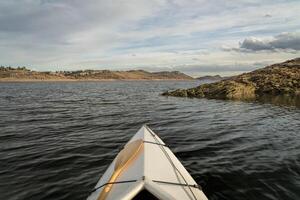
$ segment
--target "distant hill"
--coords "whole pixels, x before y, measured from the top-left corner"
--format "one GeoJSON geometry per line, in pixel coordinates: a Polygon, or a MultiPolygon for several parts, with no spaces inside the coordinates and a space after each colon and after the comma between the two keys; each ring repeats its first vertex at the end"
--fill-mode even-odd
{"type": "Polygon", "coordinates": [[[195,79],[202,81],[217,81],[225,79],[225,77],[221,77],[220,75],[216,75],[212,76],[209,75],[205,76],[198,77],[195,79]]]}
{"type": "Polygon", "coordinates": [[[71,71],[49,72],[41,72],[33,71],[29,70],[24,67],[13,68],[11,67],[0,67],[0,81],[82,81],[113,80],[192,80],[195,79],[183,73],[176,71],[149,72],[142,70],[119,71],[103,70],[89,70],[71,71]]]}
{"type": "Polygon", "coordinates": [[[163,95],[173,96],[206,98],[223,99],[253,99],[265,96],[266,95],[276,96],[280,95],[291,96],[300,96],[300,57],[295,59],[286,61],[286,62],[275,64],[247,73],[232,77],[215,83],[203,84],[197,87],[188,89],[180,89],[173,91],[165,92],[163,95]]]}

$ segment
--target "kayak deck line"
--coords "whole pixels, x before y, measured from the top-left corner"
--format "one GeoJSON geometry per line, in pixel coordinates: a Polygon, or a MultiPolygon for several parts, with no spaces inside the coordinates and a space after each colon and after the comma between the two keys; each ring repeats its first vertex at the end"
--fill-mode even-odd
{"type": "MultiPolygon", "coordinates": [[[[185,183],[185,185],[187,185],[194,199],[197,200],[197,198],[192,189],[191,188],[183,175],[173,162],[171,158],[170,157],[170,156],[166,150],[160,146],[159,146],[162,151],[166,157],[169,162],[172,166],[178,173],[181,177],[185,183]]],[[[157,143],[160,143],[156,136],[156,135],[146,124],[144,125],[146,128],[150,133],[154,139],[157,143]]]]}
{"type": "MultiPolygon", "coordinates": [[[[147,141],[144,140],[141,142],[145,143],[157,145],[167,147],[169,147],[165,144],[155,142],[147,141]]],[[[118,149],[121,150],[125,148],[125,146],[121,148],[118,149]]]]}
{"type": "MultiPolygon", "coordinates": [[[[167,147],[169,147],[165,144],[155,142],[147,141],[143,140],[142,142],[145,143],[157,145],[167,147]]],[[[125,147],[124,145],[122,148],[119,148],[119,151],[123,150],[125,147]]]]}
{"type": "Polygon", "coordinates": [[[158,145],[166,147],[169,147],[167,145],[159,143],[148,141],[143,141],[143,143],[146,143],[158,145]]]}
{"type": "MultiPolygon", "coordinates": [[[[188,184],[179,183],[171,182],[163,181],[155,180],[151,180],[154,182],[168,184],[181,186],[185,186],[197,188],[201,190],[202,190],[201,186],[197,184],[192,184],[194,185],[188,184]]],[[[92,193],[96,191],[106,185],[118,184],[127,183],[137,182],[139,180],[127,180],[129,181],[124,181],[108,182],[98,187],[93,189],[91,192],[92,193]]],[[[144,178],[143,176],[141,180],[145,180],[145,176],[144,178]]]]}
{"type": "Polygon", "coordinates": [[[92,193],[103,187],[103,186],[115,184],[128,183],[135,182],[139,180],[129,180],[127,181],[123,181],[109,182],[106,183],[101,185],[101,186],[95,188],[89,193],[92,193]]]}
{"type": "Polygon", "coordinates": [[[202,190],[201,186],[200,186],[197,184],[192,184],[194,185],[188,184],[178,183],[170,182],[155,180],[151,180],[154,182],[168,184],[182,186],[192,187],[197,188],[201,190],[202,190]]]}

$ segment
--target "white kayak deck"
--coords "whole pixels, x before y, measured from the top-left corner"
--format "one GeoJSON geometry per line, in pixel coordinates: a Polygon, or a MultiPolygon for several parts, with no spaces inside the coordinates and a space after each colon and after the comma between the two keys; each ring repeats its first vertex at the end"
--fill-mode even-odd
{"type": "Polygon", "coordinates": [[[134,146],[135,151],[130,150],[130,154],[135,154],[128,161],[121,160],[120,152],[103,175],[88,198],[88,200],[132,200],[141,190],[146,190],[158,199],[161,200],[207,200],[207,198],[194,180],[184,167],[171,151],[157,135],[151,130],[147,126],[143,126],[124,147],[134,146]],[[116,169],[117,164],[119,166],[121,161],[123,161],[121,168],[116,169]],[[128,145],[135,143],[137,145],[128,145]]]}

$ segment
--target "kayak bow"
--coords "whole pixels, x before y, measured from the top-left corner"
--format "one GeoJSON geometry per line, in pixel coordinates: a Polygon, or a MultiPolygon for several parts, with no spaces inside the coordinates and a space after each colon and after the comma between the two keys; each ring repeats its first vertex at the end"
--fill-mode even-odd
{"type": "Polygon", "coordinates": [[[148,127],[145,124],[131,139],[120,152],[105,172],[88,198],[88,200],[141,200],[139,199],[148,200],[207,200],[207,198],[195,181],[176,157],[160,138],[148,127]]]}

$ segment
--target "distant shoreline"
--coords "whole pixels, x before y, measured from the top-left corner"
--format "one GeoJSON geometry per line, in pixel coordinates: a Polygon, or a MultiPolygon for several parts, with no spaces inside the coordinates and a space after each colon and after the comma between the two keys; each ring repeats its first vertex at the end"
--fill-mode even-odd
{"type": "Polygon", "coordinates": [[[41,79],[0,79],[0,83],[18,83],[43,82],[110,82],[125,81],[129,81],[127,82],[134,81],[174,81],[198,81],[195,79],[43,79],[45,80],[41,79]]]}
{"type": "Polygon", "coordinates": [[[11,68],[13,67],[5,67],[1,66],[0,69],[0,82],[45,82],[43,81],[52,82],[59,82],[66,81],[64,82],[98,81],[119,81],[123,80],[132,81],[147,81],[154,80],[152,81],[171,80],[175,81],[184,80],[195,80],[194,78],[183,73],[178,71],[168,71],[154,72],[150,72],[143,70],[116,71],[106,70],[91,70],[69,71],[45,72],[39,72],[30,70],[25,67],[11,68]]]}

